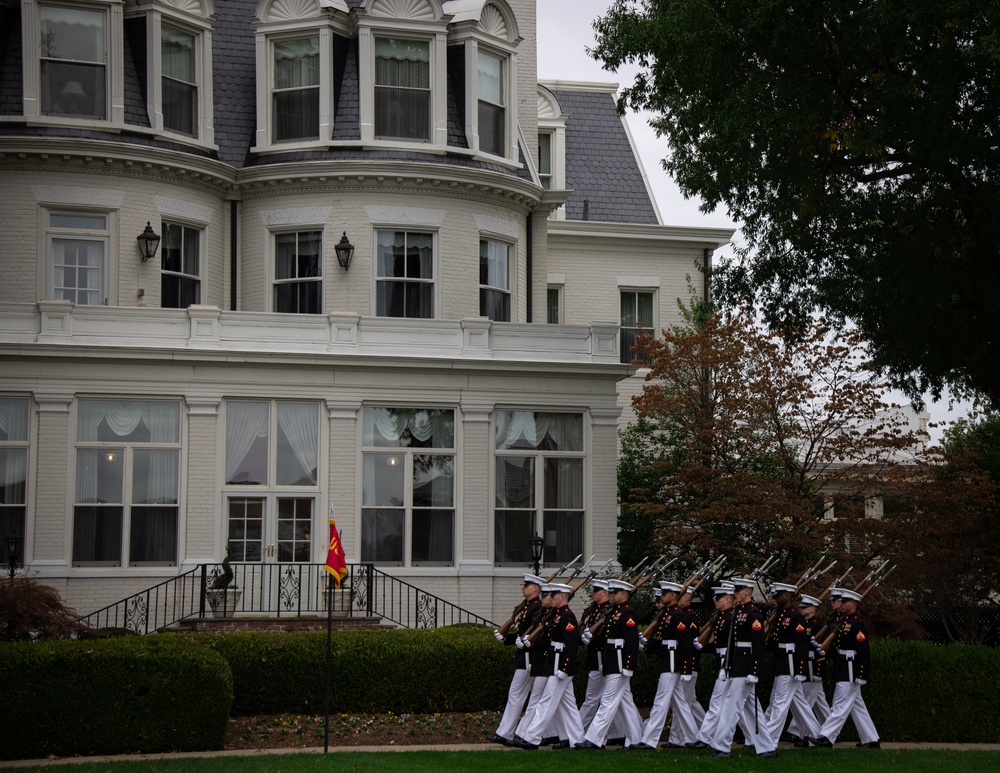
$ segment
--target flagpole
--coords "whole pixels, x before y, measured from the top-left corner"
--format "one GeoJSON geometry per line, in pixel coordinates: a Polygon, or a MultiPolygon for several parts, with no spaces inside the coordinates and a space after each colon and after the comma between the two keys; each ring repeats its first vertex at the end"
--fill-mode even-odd
{"type": "Polygon", "coordinates": [[[325,704],[324,749],[324,754],[328,753],[329,745],[329,733],[331,686],[332,636],[332,602],[333,576],[327,573],[327,628],[326,651],[326,671],[325,704]]]}

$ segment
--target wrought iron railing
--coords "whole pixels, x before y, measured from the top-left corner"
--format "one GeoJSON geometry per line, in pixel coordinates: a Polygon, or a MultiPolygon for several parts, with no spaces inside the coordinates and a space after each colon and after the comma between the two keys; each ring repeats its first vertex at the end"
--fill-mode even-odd
{"type": "Polygon", "coordinates": [[[370,564],[350,564],[341,588],[328,593],[329,574],[325,570],[325,564],[233,564],[234,586],[226,590],[212,589],[213,581],[223,572],[220,564],[207,564],[165,581],[81,618],[82,623],[97,629],[122,629],[141,634],[153,633],[178,623],[211,617],[257,617],[294,618],[326,615],[328,596],[332,614],[341,617],[379,617],[403,627],[430,628],[459,624],[493,625],[489,620],[386,573],[370,564]]]}

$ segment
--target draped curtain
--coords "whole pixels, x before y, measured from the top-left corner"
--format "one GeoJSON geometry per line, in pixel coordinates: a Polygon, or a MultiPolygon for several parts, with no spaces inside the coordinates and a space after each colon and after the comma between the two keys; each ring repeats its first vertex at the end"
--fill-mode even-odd
{"type": "Polygon", "coordinates": [[[497,411],[495,437],[497,450],[518,449],[529,448],[539,450],[582,451],[583,424],[581,414],[537,413],[525,411],[497,411]]]}
{"type": "Polygon", "coordinates": [[[179,406],[173,402],[148,401],[81,400],[79,404],[78,438],[79,442],[93,442],[113,439],[102,435],[101,428],[102,422],[118,438],[125,440],[142,424],[149,432],[148,442],[161,443],[179,443],[179,406]]]}
{"type": "MultiPolygon", "coordinates": [[[[269,403],[241,402],[227,403],[226,463],[225,478],[227,484],[237,482],[236,477],[241,472],[245,472],[244,463],[256,440],[267,436],[269,403]]],[[[267,481],[250,481],[256,483],[263,483],[267,481]]]]}
{"type": "Polygon", "coordinates": [[[290,465],[288,458],[279,458],[278,485],[315,485],[317,480],[317,463],[318,431],[317,408],[315,404],[301,403],[279,403],[277,407],[277,417],[279,434],[291,449],[296,465],[290,465]]]}

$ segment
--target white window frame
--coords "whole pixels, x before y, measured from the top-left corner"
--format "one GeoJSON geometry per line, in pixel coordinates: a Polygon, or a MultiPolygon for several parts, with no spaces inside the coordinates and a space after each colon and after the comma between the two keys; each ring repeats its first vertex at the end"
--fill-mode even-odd
{"type": "Polygon", "coordinates": [[[212,53],[212,29],[210,20],[214,10],[209,0],[190,0],[183,10],[163,0],[140,0],[135,9],[146,14],[147,60],[147,111],[152,131],[166,135],[176,141],[215,149],[212,53]],[[164,125],[163,102],[162,30],[165,25],[194,36],[195,67],[197,96],[197,113],[192,135],[171,129],[164,125]],[[191,7],[196,1],[201,6],[198,10],[191,7]]]}
{"type": "Polygon", "coordinates": [[[479,242],[480,276],[481,278],[482,244],[503,246],[507,251],[506,282],[505,286],[492,285],[481,281],[479,285],[480,295],[480,316],[490,316],[483,313],[482,292],[488,291],[506,294],[508,301],[508,312],[507,319],[493,321],[509,322],[514,321],[516,312],[514,303],[513,282],[515,273],[516,247],[508,241],[486,234],[481,234],[479,242]]]}
{"type": "Polygon", "coordinates": [[[322,3],[292,5],[275,1],[261,3],[258,16],[253,19],[256,26],[256,80],[257,124],[254,147],[250,151],[257,153],[277,153],[328,146],[332,140],[334,120],[334,77],[333,50],[335,33],[349,37],[347,6],[333,0],[333,10],[339,13],[329,16],[322,3]],[[312,35],[319,36],[319,118],[317,138],[275,141],[273,137],[274,45],[275,41],[300,39],[312,35]],[[302,16],[288,18],[289,11],[298,11],[302,16]],[[280,5],[272,15],[271,5],[280,5]]]}
{"type": "MultiPolygon", "coordinates": [[[[403,511],[402,561],[371,560],[375,564],[384,565],[417,566],[457,566],[459,548],[458,535],[460,512],[459,505],[459,461],[458,456],[460,424],[457,408],[449,406],[430,406],[422,405],[412,410],[451,411],[453,421],[453,447],[425,447],[362,445],[362,477],[365,469],[365,458],[372,458],[374,463],[383,456],[388,464],[393,458],[402,468],[404,502],[392,505],[366,504],[363,483],[360,501],[361,521],[363,525],[366,510],[372,511],[390,509],[403,511]],[[450,561],[413,561],[413,513],[414,509],[452,511],[452,548],[450,561]],[[414,456],[428,456],[447,457],[452,460],[452,507],[419,507],[414,504],[414,456]]],[[[395,406],[372,404],[362,408],[362,432],[364,425],[364,409],[409,409],[409,406],[395,406]]],[[[359,552],[364,550],[363,543],[359,548],[359,552]]],[[[362,562],[367,559],[362,553],[362,562]]]]}
{"type": "Polygon", "coordinates": [[[564,324],[564,286],[561,284],[550,284],[547,285],[546,304],[546,320],[547,324],[564,324]],[[551,320],[551,312],[550,297],[556,297],[556,320],[551,320]]]}
{"type": "MultiPolygon", "coordinates": [[[[108,566],[119,567],[176,566],[180,565],[183,546],[181,537],[182,531],[184,476],[183,453],[184,441],[181,405],[178,401],[137,398],[136,402],[171,404],[177,406],[177,441],[85,440],[79,438],[79,412],[74,430],[73,479],[73,543],[70,549],[72,565],[78,567],[91,567],[108,566]],[[133,508],[142,506],[133,502],[135,451],[174,451],[177,456],[177,469],[175,502],[172,506],[176,509],[176,541],[173,561],[134,561],[131,552],[131,539],[133,508]],[[108,503],[121,506],[121,545],[118,560],[78,560],[75,556],[77,508],[96,504],[89,502],[78,502],[79,485],[77,480],[80,451],[96,451],[111,454],[122,453],[122,494],[120,503],[108,503]]],[[[129,403],[130,398],[117,396],[102,399],[129,403]]]]}
{"type": "MultiPolygon", "coordinates": [[[[198,274],[190,274],[183,271],[171,271],[164,267],[166,245],[161,243],[160,252],[160,268],[161,272],[160,293],[160,307],[165,308],[188,308],[183,306],[163,306],[163,276],[171,276],[196,281],[198,290],[198,299],[193,301],[192,305],[204,303],[205,248],[205,230],[203,225],[193,225],[177,218],[165,217],[161,219],[161,239],[166,237],[168,225],[181,228],[185,231],[193,231],[198,234],[197,257],[198,274]]],[[[185,255],[183,255],[184,242],[182,230],[182,238],[181,242],[182,254],[181,258],[183,267],[185,255]]]]}
{"type": "Polygon", "coordinates": [[[373,258],[372,263],[373,280],[372,287],[372,308],[375,316],[386,319],[438,319],[440,312],[440,275],[439,238],[437,229],[422,227],[384,225],[376,225],[373,230],[372,253],[373,258]],[[432,242],[432,277],[428,279],[411,279],[404,277],[383,277],[379,275],[378,258],[378,240],[379,232],[401,232],[405,234],[418,234],[431,236],[432,242]],[[380,281],[419,282],[432,285],[432,296],[433,313],[428,317],[392,317],[381,314],[378,305],[378,289],[380,281]]]}
{"type": "MultiPolygon", "coordinates": [[[[276,288],[282,284],[309,282],[319,282],[319,309],[313,313],[322,314],[326,305],[325,300],[327,273],[325,239],[325,231],[324,226],[319,224],[288,227],[270,230],[268,235],[269,245],[268,275],[269,279],[268,306],[269,311],[278,312],[276,298],[276,288]],[[298,277],[281,280],[277,279],[277,242],[279,236],[291,234],[297,235],[310,232],[318,232],[320,245],[319,264],[319,274],[316,278],[306,277],[298,277]]],[[[280,312],[285,313],[308,314],[312,312],[280,312]]]]}
{"type": "MultiPolygon", "coordinates": [[[[548,174],[549,182],[548,190],[566,190],[566,122],[567,116],[562,110],[555,96],[550,89],[540,83],[537,90],[538,96],[538,135],[548,135],[550,139],[550,169],[548,174]]],[[[566,213],[564,204],[554,211],[549,217],[556,220],[565,219],[566,213]]]]}
{"type": "MultiPolygon", "coordinates": [[[[41,241],[44,257],[40,264],[44,269],[44,297],[62,300],[62,295],[56,295],[54,242],[61,239],[102,244],[103,252],[100,280],[102,280],[97,304],[76,304],[80,305],[116,305],[115,291],[117,276],[113,234],[117,232],[116,212],[77,206],[42,206],[40,219],[42,234],[41,241]],[[52,217],[60,215],[96,216],[105,218],[105,227],[101,229],[78,228],[52,225],[52,217]]],[[[69,299],[75,304],[75,300],[69,299]]]]}
{"type": "MultiPolygon", "coordinates": [[[[641,327],[643,332],[648,332],[655,337],[659,328],[657,323],[658,309],[658,289],[654,287],[641,287],[619,286],[619,315],[623,296],[630,293],[635,299],[634,306],[638,307],[638,294],[649,295],[652,319],[650,325],[641,327]]],[[[636,326],[626,326],[622,324],[623,320],[619,316],[620,328],[619,342],[620,350],[620,358],[623,363],[631,363],[635,358],[630,345],[626,346],[625,335],[627,330],[639,330],[636,326]]],[[[639,335],[637,331],[633,339],[639,335]]]]}
{"type": "MultiPolygon", "coordinates": [[[[23,454],[24,480],[23,501],[17,502],[0,500],[0,511],[5,517],[0,520],[0,526],[9,520],[13,523],[16,519],[20,510],[20,528],[14,528],[9,531],[0,530],[0,545],[6,546],[2,540],[8,536],[19,536],[23,538],[17,561],[23,566],[26,562],[28,541],[27,536],[30,489],[31,478],[30,473],[31,458],[30,441],[32,435],[33,407],[32,400],[26,395],[0,393],[0,399],[6,402],[23,402],[25,409],[25,430],[24,437],[10,438],[9,419],[7,426],[7,439],[0,438],[0,451],[13,452],[23,454]]],[[[0,468],[0,475],[4,475],[7,471],[0,468]]]]}
{"type": "Polygon", "coordinates": [[[110,124],[116,127],[124,127],[124,67],[123,0],[89,0],[85,3],[72,3],[62,0],[21,0],[21,26],[23,53],[23,92],[22,97],[23,115],[30,123],[65,124],[106,128],[110,124]],[[103,12],[105,29],[105,115],[101,117],[89,117],[43,113],[41,101],[41,6],[73,8],[103,12]]]}
{"type": "Polygon", "coordinates": [[[533,531],[543,538],[543,564],[547,564],[545,549],[554,546],[545,531],[545,516],[547,512],[579,512],[581,530],[580,547],[585,548],[588,543],[588,530],[590,526],[587,482],[589,471],[588,450],[590,444],[588,416],[585,412],[571,409],[539,410],[497,407],[491,422],[491,473],[493,491],[491,549],[492,559],[495,566],[523,565],[527,563],[513,559],[505,560],[498,555],[499,547],[496,537],[498,510],[507,510],[529,512],[533,514],[533,531]],[[552,450],[523,448],[499,449],[497,441],[497,414],[501,412],[514,413],[559,414],[580,416],[580,450],[552,450]],[[499,507],[497,488],[500,484],[496,470],[498,461],[505,457],[533,460],[533,506],[529,508],[499,507]],[[547,508],[545,496],[545,464],[547,460],[577,460],[581,466],[580,477],[580,508],[547,508]]]}

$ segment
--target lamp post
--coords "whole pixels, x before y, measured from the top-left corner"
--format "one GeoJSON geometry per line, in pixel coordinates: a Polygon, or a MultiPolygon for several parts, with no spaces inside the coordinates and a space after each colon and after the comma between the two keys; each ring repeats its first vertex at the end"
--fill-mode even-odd
{"type": "Polygon", "coordinates": [[[529,540],[533,565],[533,571],[536,576],[540,574],[543,543],[543,539],[535,532],[529,540]]]}
{"type": "Polygon", "coordinates": [[[6,543],[9,575],[12,580],[15,577],[20,549],[24,541],[24,537],[14,536],[7,536],[6,543]]]}

